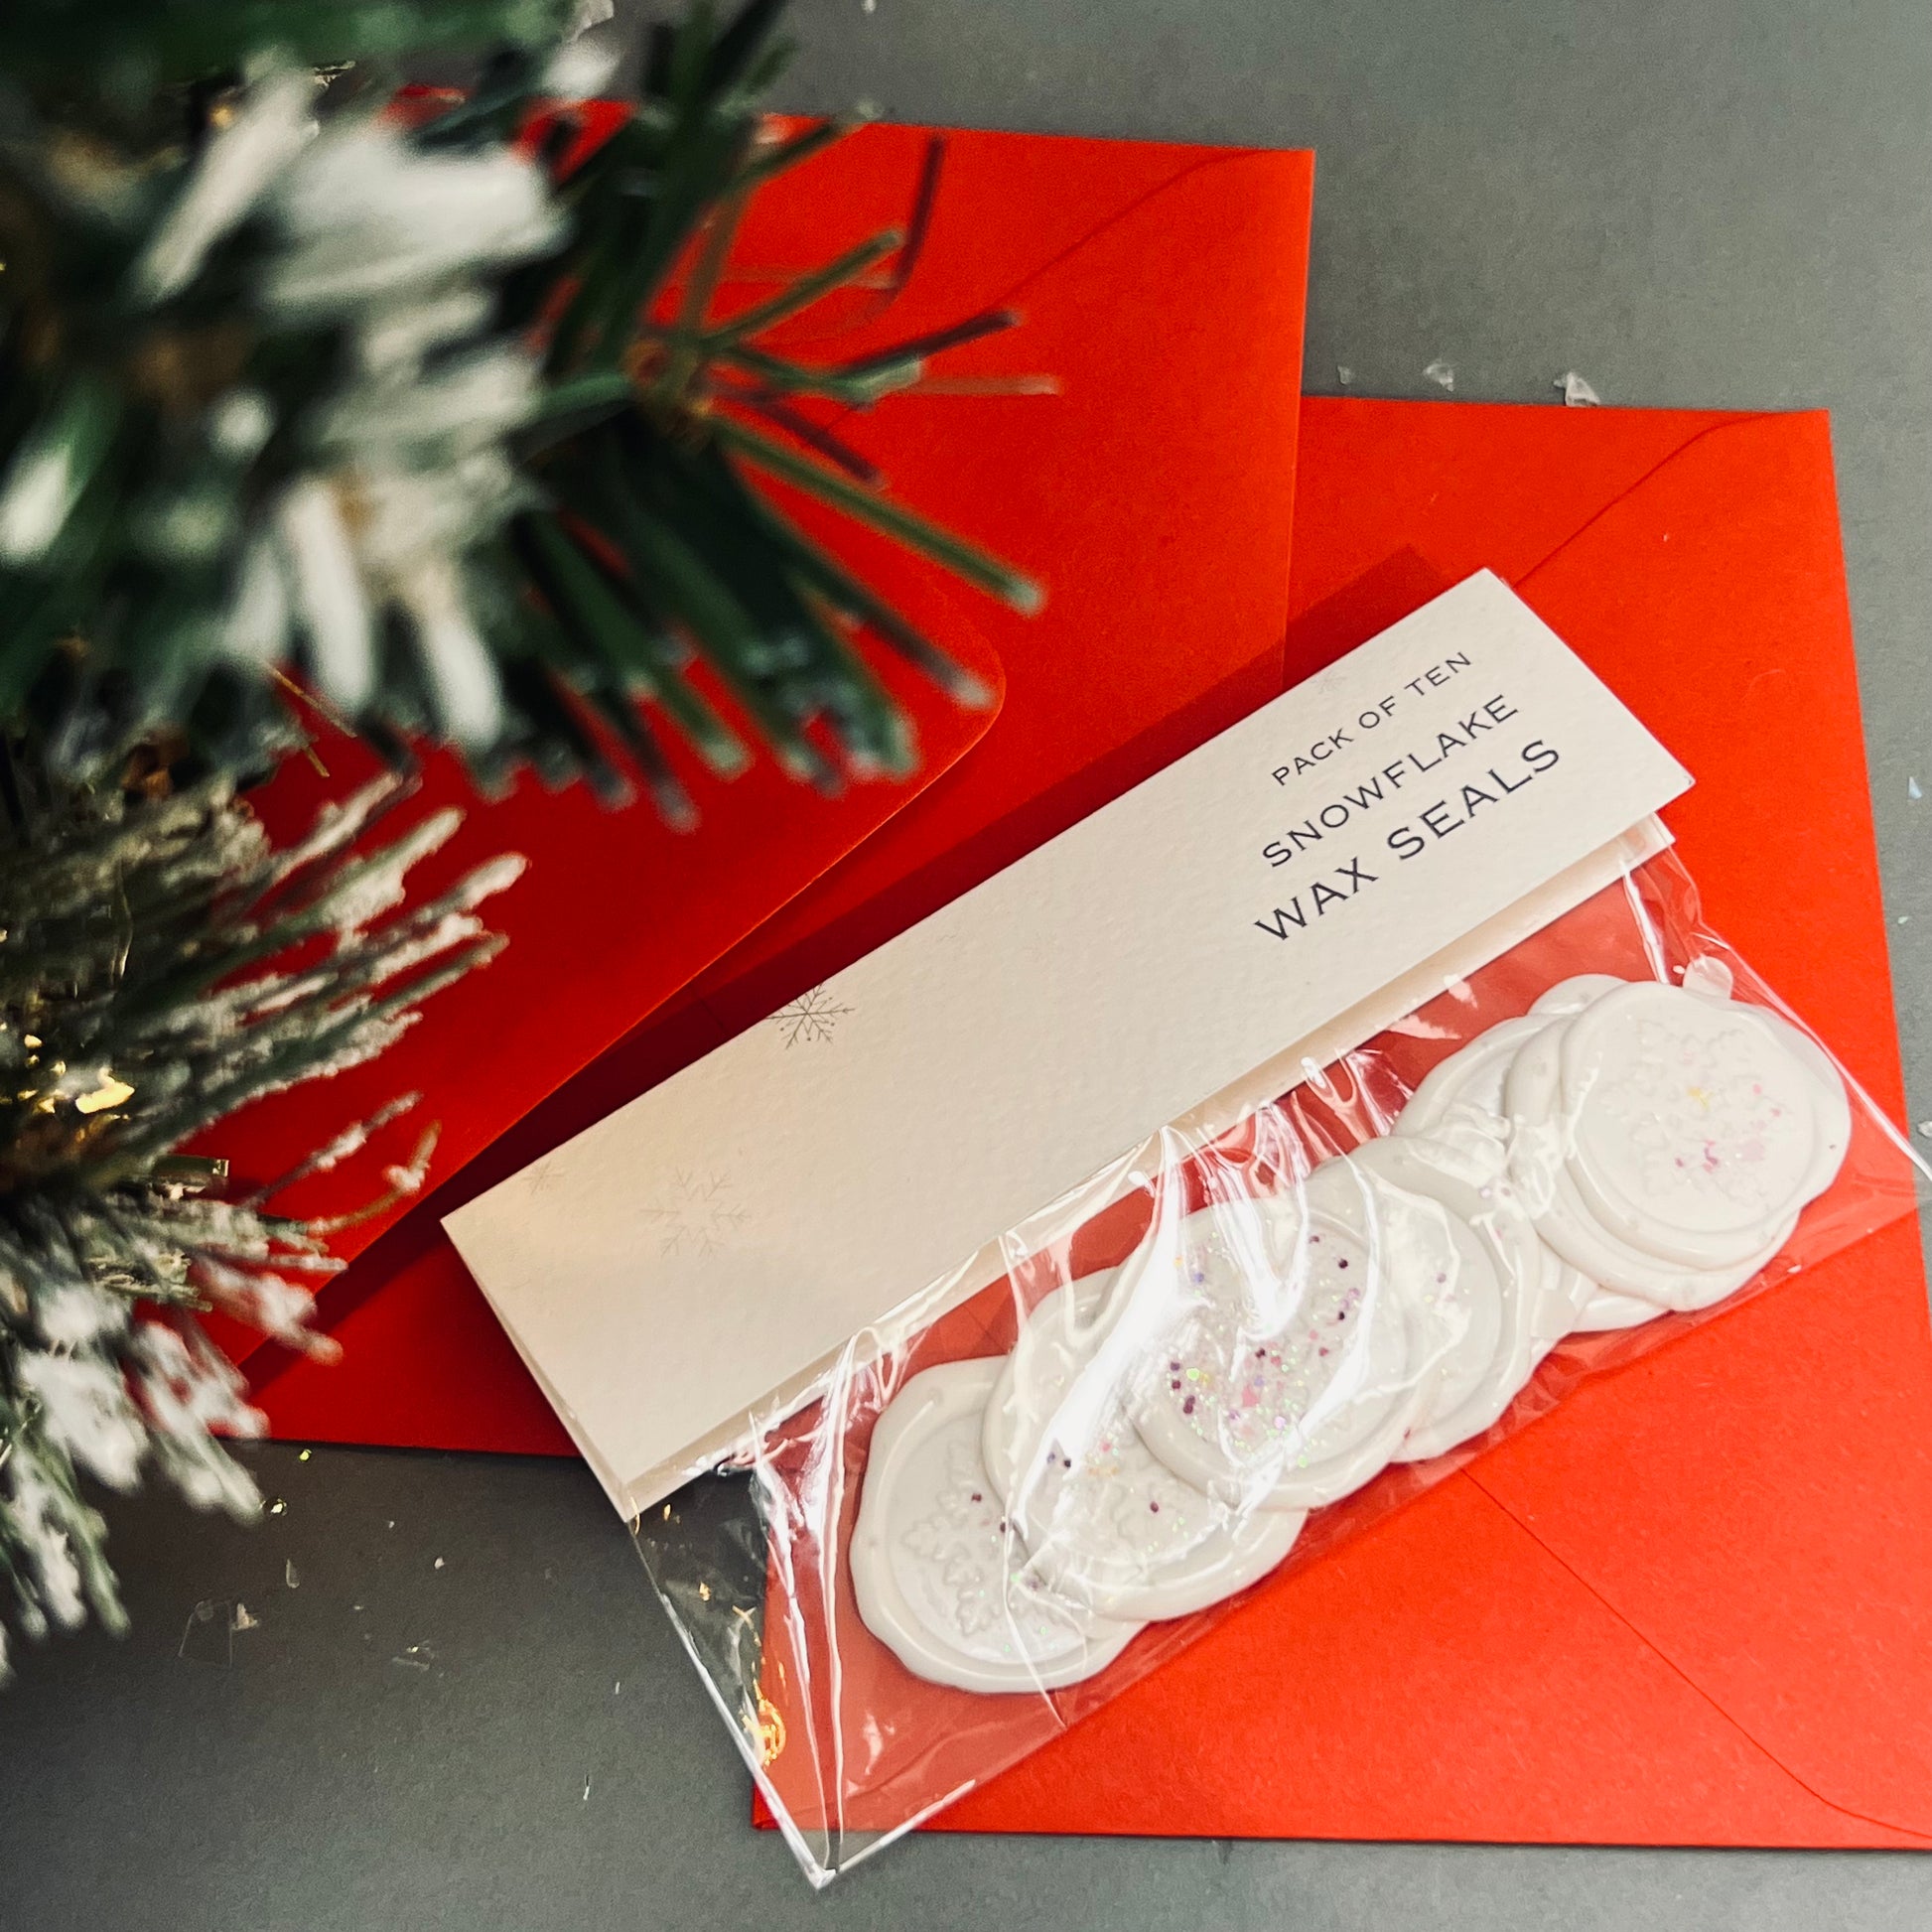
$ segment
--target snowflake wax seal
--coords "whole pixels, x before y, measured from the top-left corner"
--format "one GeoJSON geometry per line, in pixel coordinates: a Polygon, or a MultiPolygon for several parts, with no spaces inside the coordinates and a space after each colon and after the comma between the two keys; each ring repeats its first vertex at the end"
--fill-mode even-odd
{"type": "Polygon", "coordinates": [[[1642,1245],[1597,1214],[1580,1181],[1574,1153],[1579,1111],[1568,1106],[1563,1095],[1562,1048],[1573,1020],[1560,1020],[1525,1043],[1508,1069],[1505,1092],[1510,1134],[1510,1176],[1543,1241],[1565,1261],[1600,1287],[1577,1325],[1587,1330],[1632,1325],[1641,1317],[1628,1301],[1635,1297],[1657,1309],[1689,1311],[1709,1307],[1734,1293],[1774,1256],[1791,1231],[1796,1212],[1773,1228],[1758,1247],[1726,1267],[1695,1267],[1665,1259],[1655,1248],[1642,1245]]]}
{"type": "Polygon", "coordinates": [[[988,1359],[940,1365],[910,1379],[882,1414],[873,1436],[848,1561],[862,1621],[909,1670],[923,1679],[979,1692],[1034,1692],[1063,1687],[1093,1675],[1114,1659],[1143,1625],[1104,1617],[1052,1589],[1027,1568],[1027,1554],[985,1469],[980,1448],[985,1408],[1002,1364],[988,1359]]]}
{"type": "Polygon", "coordinates": [[[1708,1270],[1734,1266],[1763,1247],[1835,1174],[1850,1140],[1850,1114],[1843,1084],[1818,1050],[1782,1021],[1755,1008],[1652,982],[1631,984],[1594,1002],[1565,1028],[1560,1053],[1562,1102],[1567,1116],[1571,1171],[1587,1205],[1605,1230],[1669,1263],[1708,1270]]]}

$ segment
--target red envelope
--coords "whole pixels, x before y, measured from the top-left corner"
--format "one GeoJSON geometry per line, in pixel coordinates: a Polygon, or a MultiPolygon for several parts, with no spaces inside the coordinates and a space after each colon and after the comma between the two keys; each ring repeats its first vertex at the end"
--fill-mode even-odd
{"type": "MultiPolygon", "coordinates": [[[[1932,1343],[1916,1227],[1899,1224],[1632,1366],[1585,1386],[1560,1409],[1328,1560],[1267,1590],[1178,1660],[934,1822],[947,1829],[1214,1836],[1907,1848],[1932,1847],[1932,1343]]],[[[1482,563],[1498,569],[1697,773],[1697,788],[1668,812],[1711,916],[1896,1116],[1903,1106],[1826,419],[1311,401],[1306,403],[1289,675],[1311,671],[1482,563]]]]}
{"type": "MultiPolygon", "coordinates": [[[[267,1103],[218,1138],[274,1173],[352,1115],[410,1087],[445,1129],[436,1172],[457,1174],[385,1233],[380,1219],[346,1240],[367,1250],[321,1301],[347,1360],[326,1371],[262,1347],[248,1367],[276,1432],[304,1439],[565,1450],[568,1445],[439,1230],[442,1214],[736,1030],[732,1016],[779,985],[763,1012],[883,937],[1253,708],[1280,687],[1312,165],[1311,155],[953,132],[918,264],[889,311],[875,294],[799,320],[854,353],[1008,305],[1025,326],[947,354],[939,368],[954,383],[1046,372],[1059,393],[900,397],[838,428],[885,470],[902,498],[1037,576],[1049,589],[1045,613],[1029,621],[968,597],[883,542],[840,531],[840,547],[986,674],[989,642],[1006,675],[1006,707],[969,759],[952,762],[984,726],[894,680],[916,705],[927,759],[920,796],[870,786],[827,805],[762,766],[730,787],[694,781],[707,821],[684,839],[661,830],[644,810],[605,815],[580,791],[478,811],[422,881],[428,888],[505,846],[530,854],[532,871],[490,913],[513,942],[499,961],[431,1004],[418,1028],[374,1065],[267,1103]],[[863,838],[867,843],[791,911],[777,910],[863,838]],[[619,1040],[679,994],[677,1019],[619,1040]],[[693,987],[693,977],[750,933],[748,945],[693,987]]],[[[875,127],[833,147],[757,204],[736,257],[747,284],[821,261],[881,227],[905,222],[928,148],[928,130],[875,127]]],[[[378,1190],[364,1167],[290,1194],[291,1210],[335,1212],[378,1190]]],[[[277,783],[284,823],[306,812],[318,785],[298,769],[277,783]]],[[[463,796],[458,775],[439,763],[431,797],[463,796]]],[[[407,1150],[408,1129],[395,1128],[384,1159],[407,1150]]]]}

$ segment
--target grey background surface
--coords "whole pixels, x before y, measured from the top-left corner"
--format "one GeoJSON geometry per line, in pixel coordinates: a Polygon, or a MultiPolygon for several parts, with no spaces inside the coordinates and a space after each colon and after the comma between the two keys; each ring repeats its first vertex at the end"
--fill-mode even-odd
{"type": "MultiPolygon", "coordinates": [[[[487,1458],[269,1449],[254,1457],[283,1510],[246,1534],[155,1502],[111,1512],[138,1626],[124,1644],[88,1635],[30,1654],[0,1705],[0,1924],[26,1932],[113,1924],[169,1932],[760,1926],[1484,1928],[1920,1928],[1932,1922],[1932,1864],[1912,1858],[1453,1848],[914,1840],[814,1898],[777,1841],[746,1826],[746,1780],[590,1478],[577,1466],[487,1458]],[[242,1601],[258,1624],[224,1641],[193,1611],[198,1600],[242,1601]]],[[[1932,1114],[1932,20],[1921,0],[799,0],[805,51],[787,104],[828,109],[866,98],[892,117],[1123,136],[1312,146],[1320,155],[1307,388],[1331,392],[1343,363],[1357,393],[1439,396],[1424,366],[1451,362],[1457,397],[1541,400],[1575,367],[1611,403],[1832,408],[1886,884],[1893,925],[1901,1021],[1916,1108],[1932,1114]]]]}

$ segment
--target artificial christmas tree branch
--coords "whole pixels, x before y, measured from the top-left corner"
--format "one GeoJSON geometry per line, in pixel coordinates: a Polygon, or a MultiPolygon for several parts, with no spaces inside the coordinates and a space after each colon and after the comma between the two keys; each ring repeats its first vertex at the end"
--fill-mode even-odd
{"type": "MultiPolygon", "coordinates": [[[[32,1635],[92,1613],[113,1628],[122,1620],[97,1514],[81,1495],[81,1475],[127,1490],[152,1463],[195,1503],[251,1515],[255,1491],[217,1438],[260,1433],[239,1377],[203,1333],[196,1316],[213,1309],[316,1354],[334,1347],[307,1327],[311,1280],[336,1271],[322,1241],[341,1224],[293,1221],[273,1211],[273,1198],[294,1180],[345,1159],[414,1104],[407,1095],[335,1139],[274,1186],[230,1197],[220,1162],[178,1155],[180,1143],[266,1092],[343,1069],[379,1051],[428,997],[497,949],[476,908],[515,877],[520,861],[496,861],[426,904],[397,912],[408,869],[450,835],[454,815],[439,813],[370,852],[352,846],[396,794],[391,782],[327,811],[302,845],[277,851],[220,775],[156,799],[118,785],[73,786],[17,744],[0,745],[7,809],[0,823],[0,1581],[11,1586],[13,1623],[32,1635]]],[[[422,1186],[433,1132],[386,1174],[391,1198],[422,1186]]]]}
{"type": "MultiPolygon", "coordinates": [[[[121,1617],[84,1476],[124,1490],[155,1466],[197,1503],[250,1514],[255,1492],[218,1439],[259,1430],[238,1377],[197,1322],[212,1310],[314,1352],[309,1284],[335,1270],[324,1240],[355,1217],[307,1224],[276,1213],[277,1188],[232,1193],[220,1159],[181,1150],[255,1098],[375,1054],[436,991],[494,952],[476,909],[517,867],[501,860],[422,907],[399,911],[405,872],[449,833],[447,813],[368,847],[422,741],[450,743],[491,783],[522,766],[622,799],[640,778],[669,819],[697,816],[659,734],[668,729],[724,779],[762,748],[813,785],[909,769],[917,751],[869,654],[889,650],[969,705],[988,694],[763,491],[769,478],[1024,610],[1038,594],[1000,562],[889,497],[880,474],[812,404],[859,411],[924,381],[929,359],[1013,323],[1003,310],[842,360],[788,351],[783,327],[844,289],[895,300],[914,268],[940,185],[942,147],[929,149],[907,218],[734,313],[718,314],[739,220],[752,198],[846,130],[775,131],[760,102],[786,55],[772,34],[783,0],[751,0],[721,26],[703,1],[655,39],[641,100],[603,142],[584,146],[563,0],[10,0],[0,22],[0,1563],[17,1629],[121,1617]],[[276,851],[238,794],[303,737],[290,693],[377,746],[397,775],[327,810],[309,839],[276,851]],[[483,57],[478,84],[459,101],[396,100],[406,54],[426,48],[483,57]]],[[[406,1096],[325,1143],[284,1184],[348,1158],[410,1106],[406,1096]]],[[[385,1172],[380,1207],[423,1185],[434,1130],[385,1172]]]]}
{"type": "Polygon", "coordinates": [[[875,470],[800,402],[863,409],[923,380],[930,358],[1013,323],[996,311],[863,356],[807,359],[773,345],[772,333],[831,295],[881,279],[889,302],[912,270],[939,187],[941,148],[931,150],[907,218],[731,315],[714,314],[740,216],[755,194],[844,133],[838,125],[775,133],[760,102],[788,52],[773,36],[780,0],[753,0],[722,25],[702,2],[655,37],[640,102],[588,156],[577,156],[576,106],[549,91],[574,73],[559,4],[349,0],[95,6],[25,0],[0,25],[0,720],[34,731],[58,769],[90,780],[131,733],[179,732],[188,769],[256,774],[297,737],[282,689],[291,680],[398,760],[422,737],[455,743],[492,784],[526,761],[552,783],[583,775],[614,800],[639,775],[675,819],[694,812],[655,737],[667,725],[723,775],[741,768],[749,737],[815,785],[910,767],[916,748],[867,658],[875,646],[902,656],[966,704],[985,696],[927,639],[768,504],[754,478],[773,477],[1024,610],[1038,594],[996,560],[889,498],[875,470]],[[388,106],[400,49],[496,48],[468,98],[388,106]],[[699,661],[718,673],[743,730],[720,718],[686,674],[699,661]],[[309,69],[356,63],[326,94],[309,69]]]}

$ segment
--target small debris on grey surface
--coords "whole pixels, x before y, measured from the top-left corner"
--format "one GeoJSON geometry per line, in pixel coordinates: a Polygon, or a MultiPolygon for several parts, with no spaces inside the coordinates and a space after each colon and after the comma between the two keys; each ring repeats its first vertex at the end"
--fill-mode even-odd
{"type": "Polygon", "coordinates": [[[1588,381],[1576,371],[1570,370],[1555,379],[1553,386],[1561,390],[1565,406],[1600,406],[1601,398],[1588,381]]]}
{"type": "Polygon", "coordinates": [[[1423,372],[1424,376],[1447,391],[1453,392],[1455,384],[1455,373],[1452,365],[1445,359],[1439,358],[1427,365],[1423,372]]]}
{"type": "Polygon", "coordinates": [[[1354,371],[1352,366],[1336,363],[1336,374],[1338,382],[1345,387],[1351,385],[1354,378],[1354,371]]]}
{"type": "Polygon", "coordinates": [[[1907,788],[1907,796],[1913,800],[1918,800],[1923,796],[1922,791],[1916,776],[1908,777],[1907,788]]]}
{"type": "Polygon", "coordinates": [[[177,1654],[181,1661],[223,1669],[230,1668],[232,1661],[232,1637],[235,1626],[233,1599],[202,1599],[195,1604],[187,1618],[177,1654]]]}
{"type": "Polygon", "coordinates": [[[285,1559],[285,1584],[288,1588],[293,1589],[300,1587],[300,1575],[292,1559],[285,1559]]]}
{"type": "Polygon", "coordinates": [[[303,1449],[299,1453],[298,1460],[305,1463],[311,1460],[313,1451],[307,1449],[303,1449]]]}
{"type": "Polygon", "coordinates": [[[440,1556],[434,1560],[434,1569],[440,1571],[446,1567],[446,1560],[440,1556]]]}
{"type": "Polygon", "coordinates": [[[279,1517],[286,1514],[288,1506],[284,1499],[277,1497],[268,1502],[266,1513],[271,1516],[279,1517]]]}
{"type": "Polygon", "coordinates": [[[587,1803],[591,1794],[592,1786],[592,1775],[587,1773],[584,1781],[582,1797],[582,1802],[587,1803]]]}
{"type": "Polygon", "coordinates": [[[403,1651],[393,1656],[392,1662],[427,1673],[431,1668],[435,1658],[433,1646],[426,1640],[405,1647],[403,1651]]]}
{"type": "Polygon", "coordinates": [[[236,1600],[231,1621],[231,1628],[235,1633],[260,1627],[261,1619],[253,1615],[244,1603],[236,1600]]]}

